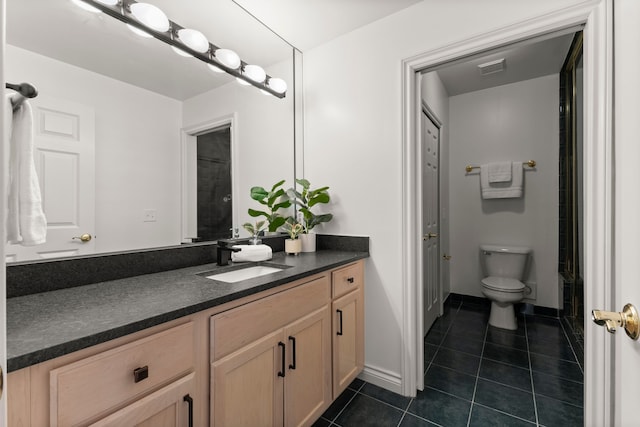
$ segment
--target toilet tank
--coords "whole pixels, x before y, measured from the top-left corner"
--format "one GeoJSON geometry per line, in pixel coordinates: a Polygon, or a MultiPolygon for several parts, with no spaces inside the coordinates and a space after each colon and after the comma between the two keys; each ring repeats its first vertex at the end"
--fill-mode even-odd
{"type": "Polygon", "coordinates": [[[485,277],[491,276],[511,278],[519,280],[523,279],[527,262],[531,249],[526,247],[491,245],[480,245],[480,251],[483,270],[485,277]]]}

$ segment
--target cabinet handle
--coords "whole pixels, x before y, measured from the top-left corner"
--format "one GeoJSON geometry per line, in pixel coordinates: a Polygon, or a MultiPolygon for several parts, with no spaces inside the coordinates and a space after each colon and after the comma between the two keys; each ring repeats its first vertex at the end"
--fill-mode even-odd
{"type": "Polygon", "coordinates": [[[188,394],[183,397],[183,401],[187,402],[188,404],[188,425],[189,427],[193,427],[193,398],[188,394]]]}
{"type": "Polygon", "coordinates": [[[149,370],[148,366],[144,366],[134,369],[133,373],[134,375],[134,382],[137,383],[149,377],[149,370]]]}
{"type": "Polygon", "coordinates": [[[349,283],[353,284],[354,282],[354,277],[348,277],[347,280],[349,283]]]}
{"type": "Polygon", "coordinates": [[[342,310],[338,309],[337,308],[337,312],[339,316],[339,330],[337,331],[337,335],[342,336],[343,334],[343,314],[342,310]]]}
{"type": "Polygon", "coordinates": [[[296,369],[296,341],[295,337],[291,336],[287,337],[292,343],[292,362],[289,366],[289,369],[294,370],[296,369]]]}
{"type": "Polygon", "coordinates": [[[279,341],[278,346],[282,348],[281,349],[282,362],[281,371],[277,373],[279,377],[285,377],[285,367],[286,349],[285,344],[279,341]]]}

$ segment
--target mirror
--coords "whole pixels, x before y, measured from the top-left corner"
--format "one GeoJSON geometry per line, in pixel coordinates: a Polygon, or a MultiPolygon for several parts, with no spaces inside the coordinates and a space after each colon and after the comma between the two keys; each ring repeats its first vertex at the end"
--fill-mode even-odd
{"type": "Polygon", "coordinates": [[[267,187],[280,180],[294,181],[295,145],[295,96],[294,61],[300,61],[300,53],[230,0],[148,0],[164,11],[169,19],[182,26],[199,30],[216,46],[234,50],[247,63],[261,65],[269,75],[284,79],[289,87],[284,99],[263,94],[256,87],[239,85],[232,76],[213,72],[200,60],[178,56],[166,43],[136,35],[121,22],[104,14],[95,14],[81,9],[68,0],[7,0],[6,80],[14,83],[29,82],[39,90],[39,96],[30,101],[34,111],[34,140],[43,139],[44,148],[37,153],[36,160],[51,239],[64,241],[64,248],[45,245],[29,248],[12,245],[7,248],[7,262],[170,246],[188,242],[195,238],[193,202],[189,195],[193,181],[192,146],[199,136],[221,127],[230,127],[231,191],[223,195],[232,205],[233,226],[242,236],[246,235],[240,224],[251,220],[246,211],[257,203],[249,198],[249,189],[256,185],[267,187]],[[64,158],[54,140],[62,141],[64,147],[87,147],[94,160],[85,161],[80,150],[64,158]],[[73,192],[59,193],[64,179],[71,180],[75,186],[73,192]],[[73,237],[90,233],[94,238],[87,243],[73,237]]]}

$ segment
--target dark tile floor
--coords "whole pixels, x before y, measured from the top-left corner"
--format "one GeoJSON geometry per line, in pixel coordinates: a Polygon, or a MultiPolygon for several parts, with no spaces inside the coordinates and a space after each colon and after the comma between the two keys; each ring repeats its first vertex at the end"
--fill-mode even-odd
{"type": "Polygon", "coordinates": [[[412,427],[417,426],[562,426],[583,426],[583,368],[570,343],[566,329],[557,318],[535,315],[518,315],[518,331],[508,331],[488,326],[489,306],[480,299],[450,298],[445,305],[444,315],[437,320],[425,338],[425,389],[414,398],[407,398],[360,380],[355,380],[313,426],[370,426],[412,427]]]}

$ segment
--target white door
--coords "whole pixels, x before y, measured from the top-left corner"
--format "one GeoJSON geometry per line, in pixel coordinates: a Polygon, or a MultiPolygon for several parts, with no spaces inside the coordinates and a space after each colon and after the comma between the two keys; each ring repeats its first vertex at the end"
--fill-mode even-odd
{"type": "MultiPolygon", "coordinates": [[[[614,118],[615,151],[614,194],[614,262],[613,269],[615,297],[609,307],[587,307],[591,309],[603,309],[613,311],[620,311],[626,303],[632,303],[640,310],[640,251],[638,244],[640,237],[640,194],[639,187],[640,175],[637,161],[640,157],[640,122],[638,118],[640,111],[637,101],[640,93],[640,84],[637,71],[640,66],[640,51],[637,46],[640,35],[638,23],[640,19],[640,3],[636,0],[615,0],[614,5],[614,29],[615,51],[614,74],[615,93],[614,118]]],[[[640,383],[640,342],[629,339],[623,331],[619,330],[615,335],[607,336],[607,340],[611,340],[614,347],[614,358],[610,362],[614,368],[612,409],[616,426],[640,426],[638,387],[640,383]]],[[[594,329],[593,334],[607,334],[604,330],[590,322],[584,327],[594,329]]],[[[605,364],[602,369],[611,368],[605,364]]]]}
{"type": "Polygon", "coordinates": [[[94,234],[95,213],[94,192],[94,176],[95,114],[92,108],[66,100],[50,98],[43,93],[29,101],[33,110],[34,157],[42,195],[43,208],[47,221],[47,239],[45,244],[34,246],[6,245],[6,258],[7,262],[61,257],[93,253],[95,245],[94,234]],[[84,234],[92,235],[90,240],[79,238],[84,234]]]}
{"type": "Polygon", "coordinates": [[[421,116],[421,134],[422,204],[422,224],[423,246],[422,256],[423,268],[423,310],[424,334],[426,335],[433,323],[440,314],[440,300],[439,277],[440,269],[439,240],[439,143],[439,129],[428,116],[427,112],[423,109],[421,116]]]}

